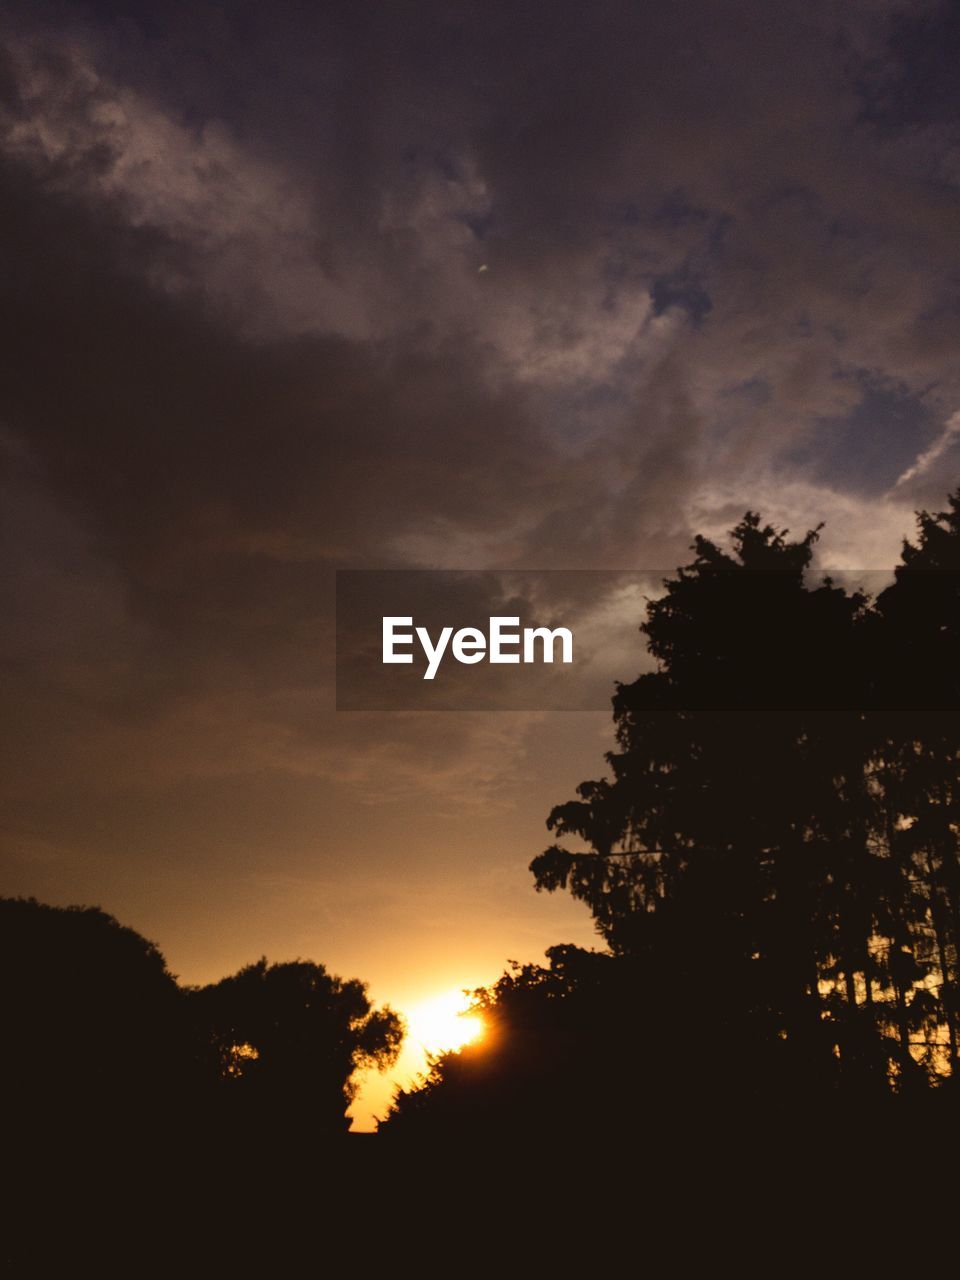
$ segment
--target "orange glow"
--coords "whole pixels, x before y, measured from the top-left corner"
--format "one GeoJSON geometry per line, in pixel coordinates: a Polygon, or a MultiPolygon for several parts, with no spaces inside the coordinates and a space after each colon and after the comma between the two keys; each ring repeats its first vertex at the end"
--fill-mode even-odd
{"type": "Polygon", "coordinates": [[[461,990],[452,990],[429,998],[413,1006],[406,1011],[409,1038],[429,1054],[436,1054],[459,1049],[483,1037],[484,1027],[482,1017],[467,1012],[470,1002],[469,996],[461,990]]]}
{"type": "Polygon", "coordinates": [[[251,1044],[245,1042],[241,1044],[232,1044],[224,1050],[222,1055],[223,1073],[227,1076],[235,1078],[241,1077],[251,1062],[259,1058],[259,1051],[251,1044]]]}

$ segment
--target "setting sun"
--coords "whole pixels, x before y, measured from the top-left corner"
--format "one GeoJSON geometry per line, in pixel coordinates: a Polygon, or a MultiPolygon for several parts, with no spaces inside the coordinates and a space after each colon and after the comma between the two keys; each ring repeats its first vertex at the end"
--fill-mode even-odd
{"type": "Polygon", "coordinates": [[[468,994],[459,990],[453,990],[432,997],[413,1006],[407,1011],[408,1033],[411,1039],[429,1053],[440,1053],[458,1049],[482,1037],[484,1029],[482,1017],[467,1012],[470,1002],[468,994]]]}

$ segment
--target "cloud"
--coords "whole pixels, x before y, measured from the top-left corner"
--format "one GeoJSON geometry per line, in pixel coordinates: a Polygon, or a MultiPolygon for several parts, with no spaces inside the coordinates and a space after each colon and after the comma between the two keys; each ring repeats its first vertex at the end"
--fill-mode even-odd
{"type": "Polygon", "coordinates": [[[960,434],[960,410],[949,418],[942,431],[933,444],[919,455],[914,463],[898,477],[895,488],[902,486],[921,476],[925,476],[944,456],[951,448],[960,434]]]}

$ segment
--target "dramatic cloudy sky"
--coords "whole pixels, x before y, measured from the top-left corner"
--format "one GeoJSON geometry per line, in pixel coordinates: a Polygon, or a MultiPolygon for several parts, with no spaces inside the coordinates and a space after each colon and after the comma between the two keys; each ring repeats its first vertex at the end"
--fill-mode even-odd
{"type": "Polygon", "coordinates": [[[685,560],[693,532],[723,533],[748,505],[799,531],[825,519],[824,564],[889,567],[917,506],[938,506],[960,477],[958,8],[930,0],[568,0],[120,4],[7,4],[0,75],[2,357],[3,889],[58,902],[96,902],[155,939],[185,982],[213,979],[258,956],[310,956],[371,982],[374,996],[398,1002],[495,977],[508,957],[533,960],[553,940],[591,941],[588,918],[574,904],[533,894],[525,866],[545,843],[545,813],[601,768],[610,728],[603,713],[335,713],[332,686],[332,570],[345,567],[665,568],[685,560]]]}

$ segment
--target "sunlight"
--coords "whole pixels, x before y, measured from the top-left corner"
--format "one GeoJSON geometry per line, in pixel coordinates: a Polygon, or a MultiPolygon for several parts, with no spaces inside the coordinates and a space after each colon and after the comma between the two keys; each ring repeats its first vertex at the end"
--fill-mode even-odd
{"type": "Polygon", "coordinates": [[[484,1030],[483,1019],[475,1014],[466,1014],[470,1002],[468,994],[460,990],[452,990],[430,998],[415,1005],[406,1012],[409,1036],[426,1051],[433,1054],[456,1050],[481,1038],[484,1030]]]}

